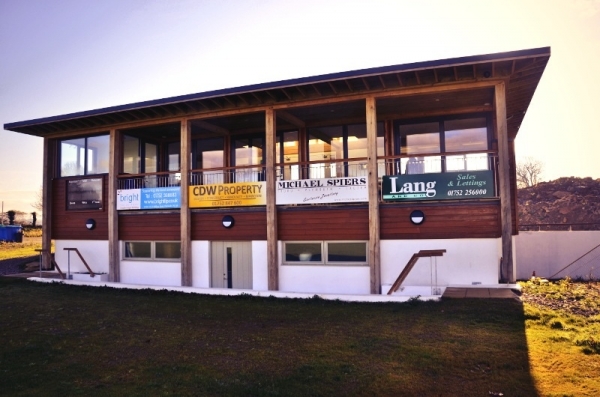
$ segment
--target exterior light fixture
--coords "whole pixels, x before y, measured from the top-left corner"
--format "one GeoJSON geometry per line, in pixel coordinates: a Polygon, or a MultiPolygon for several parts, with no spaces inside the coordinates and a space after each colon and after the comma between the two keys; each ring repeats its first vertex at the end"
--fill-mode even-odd
{"type": "Polygon", "coordinates": [[[232,216],[228,215],[227,215],[222,218],[222,225],[226,228],[230,228],[234,226],[234,219],[232,216]]]}
{"type": "Polygon", "coordinates": [[[423,223],[425,220],[425,214],[420,210],[415,210],[411,212],[410,217],[411,222],[415,225],[419,225],[423,223]]]}
{"type": "Polygon", "coordinates": [[[93,230],[94,229],[96,225],[96,221],[93,219],[88,219],[85,224],[87,229],[89,230],[93,230]]]}

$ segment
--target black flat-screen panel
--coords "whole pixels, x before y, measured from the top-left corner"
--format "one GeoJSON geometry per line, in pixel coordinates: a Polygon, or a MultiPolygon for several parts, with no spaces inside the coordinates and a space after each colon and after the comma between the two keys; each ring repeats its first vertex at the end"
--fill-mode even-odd
{"type": "Polygon", "coordinates": [[[103,206],[103,179],[101,178],[91,178],[71,180],[67,181],[67,210],[102,210],[103,206]]]}

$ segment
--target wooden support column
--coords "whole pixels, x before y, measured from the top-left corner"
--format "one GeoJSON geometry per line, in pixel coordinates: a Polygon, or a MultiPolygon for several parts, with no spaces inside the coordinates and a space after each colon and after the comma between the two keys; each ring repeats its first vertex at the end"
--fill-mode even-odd
{"type": "Polygon", "coordinates": [[[108,180],[108,232],[109,254],[109,281],[114,282],[120,282],[120,252],[118,228],[117,194],[118,184],[118,175],[120,171],[120,166],[122,155],[122,136],[119,130],[113,129],[110,132],[109,167],[108,180]]]}
{"type": "Polygon", "coordinates": [[[181,165],[180,169],[181,173],[180,191],[181,197],[180,222],[181,240],[181,280],[182,286],[193,286],[192,261],[191,232],[191,211],[189,205],[189,194],[190,174],[191,166],[190,162],[191,158],[191,127],[189,121],[186,119],[181,121],[181,142],[180,153],[181,165]]]}
{"type": "Polygon", "coordinates": [[[278,241],[277,226],[276,188],[276,169],[275,165],[276,159],[276,118],[275,111],[271,108],[267,108],[265,114],[266,148],[266,191],[267,195],[266,199],[267,223],[267,255],[268,277],[268,289],[276,292],[279,288],[278,241]]]}
{"type": "Polygon", "coordinates": [[[495,89],[496,129],[498,136],[498,143],[499,161],[498,172],[501,207],[502,249],[502,261],[500,267],[500,282],[514,282],[513,267],[512,234],[512,216],[511,203],[510,180],[510,160],[506,112],[506,91],[505,82],[496,84],[495,89]]]}
{"type": "Polygon", "coordinates": [[[51,243],[52,237],[51,233],[52,227],[52,182],[55,171],[56,145],[54,141],[50,141],[49,138],[44,138],[43,151],[43,171],[42,194],[42,203],[43,207],[42,220],[42,268],[46,270],[51,269],[51,243]]]}
{"type": "Polygon", "coordinates": [[[377,129],[376,102],[374,97],[366,97],[366,122],[368,149],[367,147],[368,177],[369,215],[369,245],[368,260],[370,268],[370,286],[371,294],[381,294],[380,257],[380,241],[379,208],[378,177],[377,152],[377,129]]]}

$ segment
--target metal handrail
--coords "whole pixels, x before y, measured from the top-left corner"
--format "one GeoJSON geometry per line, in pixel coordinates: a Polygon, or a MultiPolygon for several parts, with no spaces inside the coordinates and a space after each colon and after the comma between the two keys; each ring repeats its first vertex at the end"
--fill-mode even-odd
{"type": "Polygon", "coordinates": [[[561,269],[557,272],[548,278],[551,279],[552,279],[560,273],[579,261],[597,249],[600,248],[600,244],[599,244],[593,248],[566,266],[561,269]]]}
{"type": "MultiPolygon", "coordinates": [[[[96,274],[93,272],[77,248],[64,248],[64,250],[69,252],[69,255],[71,251],[75,251],[81,260],[84,265],[88,270],[90,274],[91,277],[95,277],[96,274]]],[[[70,255],[69,257],[69,277],[70,275],[70,255]]]]}

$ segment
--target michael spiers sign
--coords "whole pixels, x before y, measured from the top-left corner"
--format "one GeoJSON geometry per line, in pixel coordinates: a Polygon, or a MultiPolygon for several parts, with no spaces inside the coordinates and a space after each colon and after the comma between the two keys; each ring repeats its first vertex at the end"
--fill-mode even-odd
{"type": "Polygon", "coordinates": [[[428,174],[397,175],[393,176],[383,176],[382,183],[382,200],[393,201],[432,200],[483,198],[495,197],[493,175],[492,171],[486,170],[481,171],[468,171],[428,174]]]}
{"type": "Polygon", "coordinates": [[[331,178],[277,181],[276,205],[301,204],[317,204],[351,202],[368,202],[368,191],[367,176],[361,176],[359,177],[349,177],[331,178]]]}

